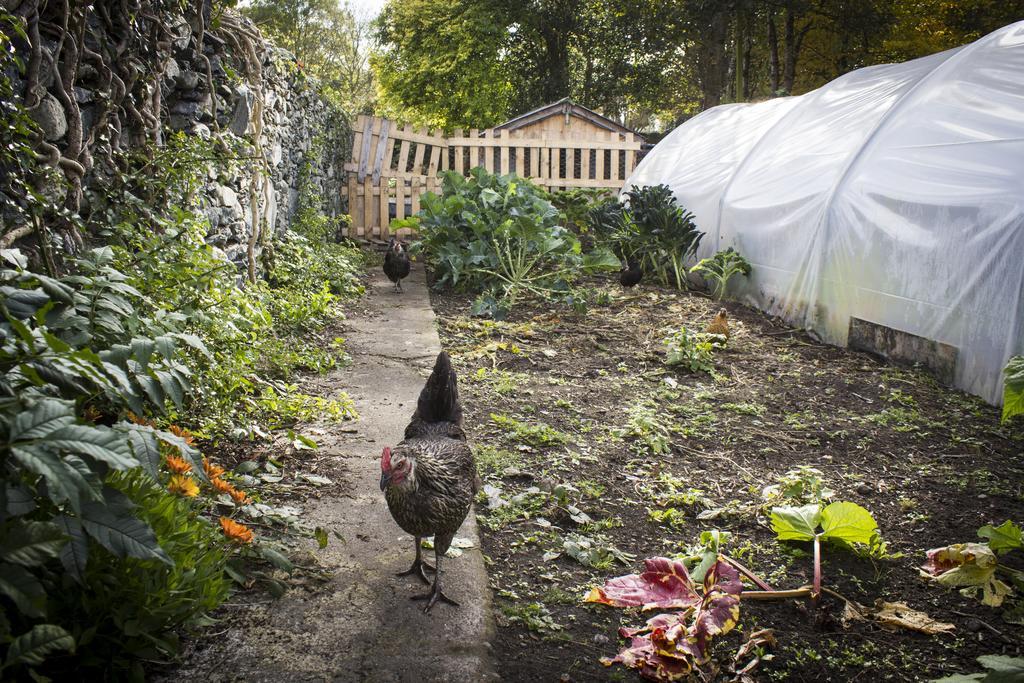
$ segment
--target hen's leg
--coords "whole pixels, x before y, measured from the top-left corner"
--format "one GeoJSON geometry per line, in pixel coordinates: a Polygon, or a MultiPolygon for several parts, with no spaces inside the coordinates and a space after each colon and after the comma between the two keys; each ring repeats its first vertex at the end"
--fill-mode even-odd
{"type": "Polygon", "coordinates": [[[413,564],[410,569],[397,574],[397,576],[403,576],[416,575],[426,584],[430,585],[430,580],[426,575],[425,571],[435,571],[435,568],[422,560],[421,555],[421,537],[415,537],[415,559],[413,564]]]}
{"type": "Polygon", "coordinates": [[[412,596],[411,600],[426,600],[427,604],[423,611],[427,614],[438,600],[452,605],[458,607],[459,603],[449,598],[442,592],[440,580],[441,572],[441,559],[443,554],[435,544],[435,559],[436,571],[432,589],[429,593],[422,595],[412,596]]]}

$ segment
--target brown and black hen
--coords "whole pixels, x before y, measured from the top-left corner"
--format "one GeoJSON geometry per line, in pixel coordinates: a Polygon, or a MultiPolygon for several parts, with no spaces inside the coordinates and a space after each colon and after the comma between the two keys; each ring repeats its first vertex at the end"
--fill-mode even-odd
{"type": "Polygon", "coordinates": [[[458,399],[457,379],[446,352],[440,352],[432,372],[420,394],[416,410],[405,431],[404,440],[393,449],[385,447],[382,452],[380,485],[392,516],[402,529],[414,537],[416,554],[413,566],[398,576],[416,575],[426,583],[430,582],[424,570],[435,570],[435,575],[431,592],[413,599],[427,599],[426,612],[439,600],[458,606],[441,591],[441,559],[448,550],[456,532],[465,519],[480,484],[473,455],[462,427],[462,414],[458,399]],[[431,567],[421,559],[421,539],[428,536],[434,536],[435,567],[431,567]]]}
{"type": "Polygon", "coordinates": [[[411,267],[409,256],[405,249],[404,245],[393,236],[389,241],[387,253],[384,260],[383,269],[386,275],[395,285],[397,291],[402,291],[401,280],[409,275],[411,267]]]}

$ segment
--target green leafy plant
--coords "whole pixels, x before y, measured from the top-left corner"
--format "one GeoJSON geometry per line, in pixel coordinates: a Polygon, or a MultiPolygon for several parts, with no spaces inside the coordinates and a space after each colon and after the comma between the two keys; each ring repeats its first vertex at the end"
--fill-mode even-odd
{"type": "Polygon", "coordinates": [[[666,364],[681,367],[691,372],[701,371],[710,373],[714,370],[713,357],[713,349],[718,348],[724,348],[727,339],[722,335],[703,332],[694,332],[689,330],[684,326],[677,331],[665,338],[663,342],[666,348],[666,364]]]}
{"type": "Polygon", "coordinates": [[[775,483],[764,487],[762,491],[762,497],[766,506],[773,506],[783,502],[790,504],[802,505],[814,503],[823,503],[834,497],[835,492],[827,486],[821,471],[808,465],[801,465],[780,476],[775,483]]]}
{"type": "Polygon", "coordinates": [[[1010,519],[997,527],[987,525],[978,529],[978,536],[988,541],[981,543],[958,543],[926,551],[927,561],[921,568],[921,576],[948,587],[959,587],[964,595],[976,597],[985,605],[999,607],[1012,591],[1011,586],[996,576],[998,572],[1006,576],[1014,583],[1024,589],[1024,572],[1014,569],[999,561],[1000,557],[1010,551],[1024,549],[1021,528],[1010,519]]]}
{"type": "Polygon", "coordinates": [[[1024,680],[1024,659],[1017,657],[1012,657],[1004,655],[982,655],[977,658],[978,663],[987,671],[981,673],[967,674],[955,674],[937,679],[933,679],[932,683],[1011,683],[1024,680]]]}
{"type": "Polygon", "coordinates": [[[1004,371],[1005,377],[1003,400],[1002,421],[1006,422],[1016,416],[1024,415],[1024,356],[1014,356],[1008,362],[1004,371]]]}
{"type": "Polygon", "coordinates": [[[774,508],[771,513],[771,525],[779,540],[813,542],[814,570],[811,598],[816,601],[820,597],[822,580],[821,563],[821,542],[837,543],[842,546],[857,544],[868,546],[878,543],[880,538],[877,524],[869,511],[853,502],[838,501],[823,507],[819,502],[801,506],[782,506],[774,508]]]}
{"type": "Polygon", "coordinates": [[[724,296],[729,282],[732,277],[738,274],[749,276],[751,269],[750,263],[731,247],[717,253],[712,257],[703,259],[690,269],[690,273],[699,273],[706,279],[714,283],[713,291],[715,298],[721,300],[724,296]]]}
{"type": "Polygon", "coordinates": [[[625,193],[626,205],[615,202],[597,205],[589,213],[592,232],[613,246],[615,252],[625,261],[638,263],[644,271],[653,274],[664,284],[672,284],[679,289],[685,288],[686,269],[683,263],[695,254],[704,233],[698,231],[691,214],[678,205],[671,190],[665,185],[633,187],[625,193]]]}
{"type": "Polygon", "coordinates": [[[441,196],[428,193],[423,197],[423,210],[408,224],[417,228],[421,239],[410,251],[423,251],[436,276],[436,287],[450,286],[479,294],[474,310],[475,314],[502,317],[525,295],[550,299],[563,299],[571,295],[573,282],[581,273],[618,268],[618,261],[606,250],[583,255],[579,240],[559,223],[560,213],[545,197],[545,193],[527,180],[510,175],[493,175],[478,167],[471,170],[468,179],[454,172],[444,173],[441,196]]]}

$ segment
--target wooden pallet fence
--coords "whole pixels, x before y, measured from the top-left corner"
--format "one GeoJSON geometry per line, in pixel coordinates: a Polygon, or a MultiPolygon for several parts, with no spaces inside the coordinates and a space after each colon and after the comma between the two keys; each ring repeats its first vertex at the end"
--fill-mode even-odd
{"type": "MultiPolygon", "coordinates": [[[[481,166],[491,173],[515,173],[551,190],[578,188],[605,188],[618,191],[638,161],[641,142],[635,135],[609,131],[587,138],[580,136],[561,138],[546,133],[541,137],[524,137],[524,131],[467,130],[456,129],[449,137],[440,131],[400,124],[385,118],[360,115],[356,122],[351,161],[345,165],[347,180],[344,188],[352,221],[349,230],[349,237],[386,240],[392,235],[391,222],[419,213],[422,193],[440,191],[439,172],[451,170],[467,176],[470,169],[481,166]]],[[[407,227],[394,232],[400,239],[411,233],[407,227]]]]}

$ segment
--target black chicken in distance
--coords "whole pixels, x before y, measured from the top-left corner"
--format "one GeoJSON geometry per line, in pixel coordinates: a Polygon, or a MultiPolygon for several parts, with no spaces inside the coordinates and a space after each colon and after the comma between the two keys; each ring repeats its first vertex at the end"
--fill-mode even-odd
{"type": "Polygon", "coordinates": [[[415,539],[415,560],[410,568],[398,576],[414,575],[425,583],[431,583],[425,571],[435,571],[431,592],[412,598],[428,600],[424,612],[428,612],[438,600],[457,606],[457,602],[447,597],[441,590],[441,561],[468,512],[480,485],[474,458],[462,427],[462,413],[458,398],[456,375],[446,352],[441,352],[437,358],[432,373],[421,392],[411,421],[405,430],[404,440],[393,449],[386,447],[382,451],[380,484],[392,516],[402,529],[415,539]],[[435,567],[431,567],[421,558],[421,539],[434,536],[435,567]]]}
{"type": "Polygon", "coordinates": [[[387,252],[384,260],[383,269],[388,279],[394,283],[397,291],[402,291],[401,280],[409,275],[411,267],[409,257],[402,242],[393,237],[389,241],[387,252]]]}
{"type": "Polygon", "coordinates": [[[627,267],[623,267],[621,271],[619,280],[621,285],[627,288],[631,288],[637,285],[642,280],[642,272],[640,264],[634,261],[630,261],[627,267]]]}

